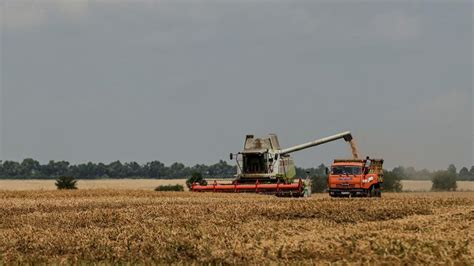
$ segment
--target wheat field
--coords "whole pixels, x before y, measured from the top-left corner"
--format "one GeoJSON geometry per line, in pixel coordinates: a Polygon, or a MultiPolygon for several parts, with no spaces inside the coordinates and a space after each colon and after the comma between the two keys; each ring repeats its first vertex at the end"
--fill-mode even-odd
{"type": "MultiPolygon", "coordinates": [[[[180,184],[185,186],[185,179],[97,179],[93,180],[78,180],[77,185],[79,189],[121,189],[132,190],[136,189],[143,190],[152,190],[161,185],[171,185],[180,184]]],[[[16,191],[29,190],[56,190],[55,180],[0,180],[0,190],[12,190],[16,191]]]]}
{"type": "Polygon", "coordinates": [[[241,264],[282,263],[362,263],[381,262],[401,264],[473,264],[473,248],[474,192],[438,193],[387,193],[381,198],[332,199],[324,194],[299,199],[247,194],[214,194],[183,192],[156,192],[152,191],[96,189],[69,191],[0,191],[0,261],[7,263],[126,263],[237,263],[241,264]]]}
{"type": "MultiPolygon", "coordinates": [[[[432,182],[429,180],[402,180],[401,182],[403,186],[403,190],[409,192],[424,192],[429,191],[431,190],[432,182]]],[[[474,191],[474,181],[457,181],[457,190],[460,191],[474,191]]]]}

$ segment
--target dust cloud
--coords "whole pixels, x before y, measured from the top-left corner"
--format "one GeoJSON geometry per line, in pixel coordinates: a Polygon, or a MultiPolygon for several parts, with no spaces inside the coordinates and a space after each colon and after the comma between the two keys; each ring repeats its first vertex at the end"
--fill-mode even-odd
{"type": "Polygon", "coordinates": [[[350,145],[352,152],[353,159],[358,159],[359,157],[359,155],[356,143],[354,139],[353,138],[350,142],[350,145]]]}

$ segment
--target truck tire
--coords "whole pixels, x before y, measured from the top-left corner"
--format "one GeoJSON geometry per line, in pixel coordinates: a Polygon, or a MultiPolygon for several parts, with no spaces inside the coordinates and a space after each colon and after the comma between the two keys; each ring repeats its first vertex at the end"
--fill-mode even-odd
{"type": "Polygon", "coordinates": [[[375,186],[371,186],[370,190],[369,188],[368,196],[371,197],[376,197],[376,191],[375,186]]]}
{"type": "Polygon", "coordinates": [[[376,191],[376,197],[379,197],[379,199],[382,195],[381,189],[379,188],[377,188],[376,191]]]}

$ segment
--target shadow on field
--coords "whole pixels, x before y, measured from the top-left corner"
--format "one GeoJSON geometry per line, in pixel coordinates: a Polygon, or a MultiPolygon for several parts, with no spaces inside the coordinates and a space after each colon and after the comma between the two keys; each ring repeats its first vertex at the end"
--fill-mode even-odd
{"type": "Polygon", "coordinates": [[[269,210],[261,215],[266,218],[275,221],[309,219],[318,219],[331,222],[340,223],[353,223],[375,221],[383,221],[403,218],[414,215],[430,215],[434,213],[428,204],[425,206],[421,204],[412,205],[408,204],[403,206],[385,201],[380,201],[372,199],[359,199],[357,200],[333,200],[314,202],[317,204],[308,204],[297,207],[292,204],[288,204],[288,206],[281,206],[277,209],[269,210]]]}

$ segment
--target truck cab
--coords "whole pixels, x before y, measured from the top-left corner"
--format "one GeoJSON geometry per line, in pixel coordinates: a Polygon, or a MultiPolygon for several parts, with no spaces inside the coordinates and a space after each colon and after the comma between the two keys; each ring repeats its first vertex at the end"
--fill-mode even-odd
{"type": "Polygon", "coordinates": [[[363,196],[374,197],[380,197],[383,186],[383,159],[372,159],[368,158],[364,160],[360,159],[340,159],[334,160],[330,170],[328,168],[328,187],[330,196],[335,197],[363,196]]]}

